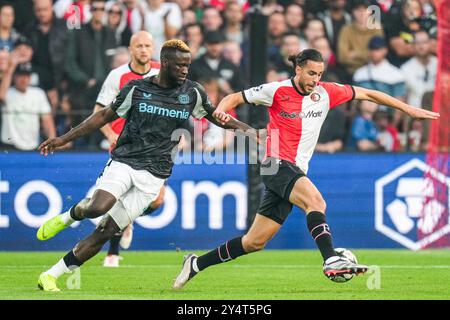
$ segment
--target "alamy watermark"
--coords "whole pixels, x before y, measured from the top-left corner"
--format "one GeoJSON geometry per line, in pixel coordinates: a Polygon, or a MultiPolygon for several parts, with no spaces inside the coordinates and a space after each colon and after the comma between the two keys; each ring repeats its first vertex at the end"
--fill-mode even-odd
{"type": "Polygon", "coordinates": [[[376,265],[371,265],[373,266],[369,266],[369,268],[367,272],[366,273],[368,276],[366,283],[368,289],[371,290],[380,290],[381,288],[381,269],[380,267],[376,265]]]}
{"type": "Polygon", "coordinates": [[[380,29],[382,28],[381,19],[381,8],[377,5],[371,5],[367,8],[367,12],[368,16],[366,24],[367,28],[372,30],[375,29],[380,29]]]}
{"type": "Polygon", "coordinates": [[[72,5],[70,9],[71,10],[68,17],[66,21],[66,25],[69,30],[72,30],[77,29],[77,30],[81,29],[81,14],[80,7],[72,5]]]}
{"type": "Polygon", "coordinates": [[[71,270],[71,275],[67,278],[66,283],[66,285],[67,289],[72,290],[80,290],[81,288],[81,268],[80,270],[79,266],[69,266],[68,269],[71,270]]]}
{"type": "Polygon", "coordinates": [[[193,133],[186,129],[178,129],[173,132],[171,136],[171,141],[179,142],[172,151],[172,160],[174,164],[258,164],[263,163],[261,170],[261,175],[272,175],[278,172],[278,162],[273,158],[265,158],[266,154],[266,147],[270,148],[271,155],[279,155],[280,139],[278,130],[272,130],[268,137],[265,129],[233,130],[224,130],[220,129],[211,134],[215,137],[202,132],[201,128],[194,127],[193,133]]]}

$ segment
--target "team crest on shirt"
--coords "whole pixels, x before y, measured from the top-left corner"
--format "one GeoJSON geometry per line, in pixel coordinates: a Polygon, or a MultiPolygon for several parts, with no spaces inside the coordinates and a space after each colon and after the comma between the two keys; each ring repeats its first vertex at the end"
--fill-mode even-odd
{"type": "Polygon", "coordinates": [[[178,101],[182,104],[189,104],[190,100],[189,95],[187,94],[183,94],[178,96],[178,101]]]}
{"type": "Polygon", "coordinates": [[[315,102],[319,101],[321,97],[320,96],[318,93],[312,93],[310,97],[313,102],[315,102]]]}

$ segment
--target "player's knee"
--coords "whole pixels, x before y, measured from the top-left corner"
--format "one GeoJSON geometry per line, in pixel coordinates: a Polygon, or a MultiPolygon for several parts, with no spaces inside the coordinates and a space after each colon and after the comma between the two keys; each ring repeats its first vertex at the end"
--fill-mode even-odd
{"type": "Polygon", "coordinates": [[[261,239],[252,239],[244,236],[242,241],[244,250],[247,252],[253,252],[263,250],[267,243],[268,242],[261,239]]]}
{"type": "Polygon", "coordinates": [[[321,194],[317,194],[312,197],[311,198],[308,204],[307,212],[308,211],[317,211],[325,213],[326,209],[326,203],[321,194]]]}
{"type": "Polygon", "coordinates": [[[84,216],[88,218],[96,218],[101,216],[108,212],[109,208],[110,209],[108,204],[104,203],[98,203],[100,202],[92,203],[92,202],[86,207],[84,216]]]}

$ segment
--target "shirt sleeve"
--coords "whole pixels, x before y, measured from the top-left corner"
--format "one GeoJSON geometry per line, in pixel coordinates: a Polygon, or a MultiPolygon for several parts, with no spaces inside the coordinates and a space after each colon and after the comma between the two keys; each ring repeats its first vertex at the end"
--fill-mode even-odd
{"type": "Polygon", "coordinates": [[[330,104],[330,109],[331,109],[344,103],[354,99],[355,95],[354,88],[349,84],[344,85],[332,82],[324,82],[320,84],[325,88],[329,96],[330,104]]]}
{"type": "Polygon", "coordinates": [[[132,101],[133,93],[135,89],[134,81],[130,81],[121,89],[119,93],[114,100],[110,105],[111,109],[115,111],[119,117],[123,118],[127,118],[127,116],[132,105],[132,101]]]}
{"type": "Polygon", "coordinates": [[[197,94],[197,98],[196,103],[192,112],[192,116],[196,118],[197,119],[201,119],[208,114],[212,114],[212,113],[215,109],[215,108],[209,99],[203,87],[199,84],[197,84],[197,86],[193,89],[195,90],[197,94]]]}
{"type": "Polygon", "coordinates": [[[115,73],[113,69],[108,75],[103,84],[99,94],[97,98],[96,103],[101,105],[105,107],[111,104],[111,103],[117,95],[119,91],[119,86],[120,84],[115,73]]]}
{"type": "Polygon", "coordinates": [[[268,83],[242,91],[243,98],[246,103],[257,105],[262,105],[270,107],[272,105],[275,93],[279,86],[279,82],[271,82],[273,83],[268,83]]]}

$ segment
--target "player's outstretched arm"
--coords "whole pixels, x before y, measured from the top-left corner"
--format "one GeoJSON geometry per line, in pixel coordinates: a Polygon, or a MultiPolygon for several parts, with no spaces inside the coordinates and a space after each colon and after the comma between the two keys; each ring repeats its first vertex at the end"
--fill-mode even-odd
{"type": "Polygon", "coordinates": [[[105,124],[118,118],[116,112],[109,107],[108,107],[93,114],[77,126],[62,136],[48,139],[41,144],[38,148],[41,154],[47,156],[48,154],[53,152],[56,148],[64,146],[65,144],[89,133],[105,125],[105,124]]]}
{"type": "Polygon", "coordinates": [[[241,104],[245,103],[241,92],[230,94],[229,94],[222,99],[215,110],[212,115],[217,121],[223,125],[224,125],[231,120],[229,114],[228,116],[228,112],[232,110],[241,104]]]}
{"type": "Polygon", "coordinates": [[[240,130],[247,136],[253,139],[258,143],[262,143],[259,138],[258,130],[257,130],[245,123],[238,120],[230,115],[223,112],[220,112],[219,114],[222,120],[220,122],[216,120],[217,118],[212,114],[208,114],[204,117],[212,123],[216,125],[225,129],[233,129],[240,130]]]}
{"type": "Polygon", "coordinates": [[[434,112],[422,109],[422,108],[409,105],[393,97],[379,91],[375,90],[366,89],[361,87],[354,86],[355,94],[355,100],[368,100],[380,104],[385,105],[404,112],[410,116],[417,119],[439,119],[440,115],[439,113],[434,112]]]}
{"type": "Polygon", "coordinates": [[[218,121],[214,114],[208,114],[205,117],[207,120],[216,125],[225,129],[236,129],[245,131],[253,129],[251,126],[238,120],[232,116],[223,112],[219,113],[214,113],[217,115],[219,115],[222,120],[218,121]]]}

